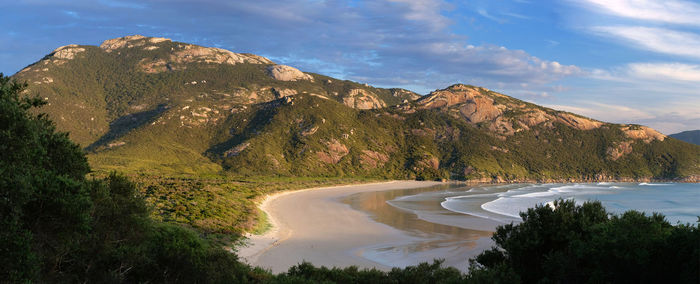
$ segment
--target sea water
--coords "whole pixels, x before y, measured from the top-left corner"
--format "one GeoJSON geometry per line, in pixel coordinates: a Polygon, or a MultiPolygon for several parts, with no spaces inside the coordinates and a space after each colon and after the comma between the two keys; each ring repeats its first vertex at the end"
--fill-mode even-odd
{"type": "Polygon", "coordinates": [[[597,200],[611,213],[619,214],[629,210],[641,211],[649,215],[654,212],[663,213],[671,224],[696,224],[700,215],[700,183],[578,183],[574,184],[517,184],[472,186],[456,185],[441,185],[436,187],[359,193],[347,197],[342,201],[354,208],[367,213],[374,220],[402,231],[413,238],[408,241],[377,244],[361,248],[355,253],[383,265],[401,267],[442,257],[447,265],[465,271],[468,265],[468,259],[491,246],[491,235],[498,225],[522,222],[519,213],[540,204],[550,204],[559,199],[573,199],[576,203],[597,200]]]}
{"type": "MultiPolygon", "coordinates": [[[[629,210],[635,210],[644,212],[649,215],[655,212],[663,214],[670,223],[675,224],[697,223],[700,212],[700,184],[696,183],[577,183],[575,184],[523,184],[503,186],[464,187],[460,190],[450,189],[454,194],[443,195],[434,199],[439,202],[444,209],[458,213],[486,218],[502,223],[517,222],[521,220],[519,214],[527,209],[543,204],[552,204],[555,199],[573,199],[576,203],[580,204],[586,201],[600,201],[609,212],[619,214],[629,210]]],[[[402,204],[401,200],[410,200],[416,196],[405,196],[400,199],[388,202],[393,206],[402,207],[408,204],[402,204]]],[[[424,193],[423,199],[428,195],[442,195],[438,192],[424,193]]]]}

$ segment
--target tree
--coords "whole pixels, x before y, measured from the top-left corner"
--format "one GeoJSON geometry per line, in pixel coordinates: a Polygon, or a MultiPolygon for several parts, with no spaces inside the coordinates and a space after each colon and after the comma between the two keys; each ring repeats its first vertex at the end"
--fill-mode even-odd
{"type": "Polygon", "coordinates": [[[471,259],[469,279],[478,282],[510,282],[518,277],[523,283],[548,282],[580,283],[585,282],[613,282],[654,283],[659,282],[682,283],[697,283],[700,277],[698,270],[700,258],[700,232],[696,226],[685,225],[671,226],[660,213],[649,216],[636,211],[629,211],[619,216],[608,213],[600,202],[587,202],[577,206],[573,200],[559,200],[554,202],[554,207],[539,205],[521,214],[523,223],[499,226],[493,238],[497,246],[471,259]]]}
{"type": "Polygon", "coordinates": [[[87,180],[86,175],[90,170],[86,159],[79,146],[69,140],[67,134],[56,132],[55,126],[43,114],[35,115],[30,111],[44,104],[40,99],[21,95],[26,86],[0,74],[0,171],[0,280],[10,282],[99,282],[201,282],[234,283],[248,282],[250,278],[265,279],[270,273],[252,269],[247,265],[240,263],[235,255],[211,244],[191,230],[178,226],[153,222],[149,216],[150,212],[135,185],[123,176],[113,173],[104,179],[87,180]]]}
{"type": "Polygon", "coordinates": [[[78,245],[79,236],[88,230],[90,201],[84,182],[85,176],[89,170],[88,163],[79,147],[69,140],[66,133],[57,133],[53,124],[43,115],[32,115],[29,110],[40,106],[44,103],[40,99],[20,96],[26,86],[0,74],[0,154],[0,228],[0,278],[12,281],[20,281],[33,279],[39,274],[51,274],[60,271],[61,267],[74,260],[69,257],[78,245]]]}

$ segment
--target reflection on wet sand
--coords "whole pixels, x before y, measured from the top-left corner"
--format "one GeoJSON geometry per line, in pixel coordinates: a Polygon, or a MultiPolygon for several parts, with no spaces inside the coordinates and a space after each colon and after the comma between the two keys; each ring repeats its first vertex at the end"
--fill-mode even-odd
{"type": "Polygon", "coordinates": [[[499,224],[488,220],[449,211],[440,206],[440,200],[436,200],[434,194],[424,199],[416,198],[412,199],[409,206],[412,210],[403,210],[390,205],[387,201],[391,201],[404,196],[414,196],[421,193],[428,192],[443,191],[458,187],[457,185],[441,185],[433,187],[413,189],[369,192],[358,193],[344,198],[342,202],[349,205],[354,209],[368,213],[373,220],[390,226],[405,232],[412,237],[411,241],[400,243],[379,244],[365,248],[361,252],[362,256],[386,265],[395,266],[402,266],[415,263],[416,258],[422,261],[430,261],[434,258],[445,258],[445,264],[462,270],[466,269],[469,257],[474,256],[490,246],[491,242],[490,238],[495,228],[499,224]],[[483,222],[480,226],[483,230],[468,229],[458,224],[469,220],[483,222]],[[421,219],[416,213],[429,217],[421,219]],[[430,222],[422,219],[430,219],[430,222]]]}

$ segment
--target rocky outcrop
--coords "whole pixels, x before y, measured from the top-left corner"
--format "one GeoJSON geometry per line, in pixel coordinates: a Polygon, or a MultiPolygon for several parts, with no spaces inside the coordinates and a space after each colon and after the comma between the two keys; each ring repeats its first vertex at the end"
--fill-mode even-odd
{"type": "Polygon", "coordinates": [[[139,62],[138,66],[140,67],[141,71],[148,73],[157,73],[164,72],[170,70],[172,70],[172,66],[168,64],[169,63],[162,59],[151,60],[153,59],[148,58],[144,58],[139,62]]]}
{"type": "MultiPolygon", "coordinates": [[[[153,38],[147,37],[140,35],[133,35],[113,39],[105,40],[100,46],[100,48],[107,52],[111,52],[118,49],[125,48],[130,48],[143,46],[149,44],[156,44],[161,42],[170,41],[170,39],[162,38],[153,38]]],[[[145,49],[149,49],[148,47],[145,49]]]]}
{"type": "Polygon", "coordinates": [[[624,141],[622,142],[617,142],[613,144],[613,146],[608,147],[606,151],[607,157],[609,159],[615,161],[624,156],[632,152],[633,150],[633,146],[632,148],[633,141],[624,141]]]}
{"type": "Polygon", "coordinates": [[[368,150],[363,150],[360,158],[360,162],[364,168],[369,169],[374,169],[383,166],[390,158],[385,154],[374,151],[368,150]]]}
{"type": "Polygon", "coordinates": [[[54,58],[59,59],[69,60],[74,59],[76,55],[80,53],[85,51],[85,48],[80,47],[77,45],[73,44],[71,45],[63,46],[56,49],[48,56],[50,56],[54,58]]]}
{"type": "MultiPolygon", "coordinates": [[[[189,44],[179,44],[175,47],[172,47],[170,55],[165,58],[157,58],[150,57],[142,59],[138,65],[143,72],[150,73],[158,73],[170,70],[177,70],[185,68],[184,64],[191,63],[216,64],[226,64],[233,65],[242,63],[259,64],[272,64],[272,61],[266,58],[252,54],[236,53],[223,49],[217,48],[205,47],[189,44]]],[[[118,51],[125,48],[129,49],[137,47],[141,47],[145,50],[156,50],[160,48],[158,44],[171,41],[170,39],[162,38],[155,38],[138,35],[133,35],[104,41],[99,47],[107,53],[118,51]]]]}
{"type": "Polygon", "coordinates": [[[594,129],[599,127],[604,123],[597,121],[593,120],[567,113],[559,113],[556,117],[556,121],[560,122],[574,128],[581,130],[589,130],[594,129]]]}
{"type": "Polygon", "coordinates": [[[480,95],[479,88],[459,84],[451,86],[446,89],[432,92],[428,95],[418,100],[419,108],[422,109],[429,109],[447,107],[464,103],[469,100],[473,100],[476,96],[480,95]]]}
{"type": "Polygon", "coordinates": [[[549,128],[553,127],[555,122],[564,124],[570,127],[582,130],[590,130],[603,126],[602,122],[563,112],[559,112],[535,106],[501,94],[493,92],[483,88],[457,84],[442,90],[435,91],[417,101],[417,109],[441,109],[450,110],[450,113],[457,113],[468,122],[488,129],[502,139],[523,130],[528,130],[532,127],[539,125],[549,128]]]}
{"type": "Polygon", "coordinates": [[[502,109],[506,107],[502,106],[498,106],[494,105],[494,100],[489,98],[483,97],[474,97],[466,100],[462,104],[459,108],[459,112],[469,121],[473,123],[478,123],[484,121],[491,121],[497,118],[503,113],[502,109]]]}
{"type": "Polygon", "coordinates": [[[303,136],[309,136],[314,134],[318,131],[319,127],[320,126],[313,126],[305,129],[299,133],[303,136]]]}
{"type": "Polygon", "coordinates": [[[132,35],[113,39],[105,40],[100,46],[100,48],[107,52],[111,52],[117,49],[124,48],[124,47],[131,48],[135,46],[141,46],[145,44],[145,42],[141,41],[147,37],[140,35],[132,35]]]}
{"type": "Polygon", "coordinates": [[[438,170],[439,168],[440,162],[439,164],[439,159],[433,156],[428,156],[423,159],[417,162],[415,167],[414,168],[415,171],[420,171],[424,169],[429,169],[438,170]]]}
{"type": "Polygon", "coordinates": [[[381,108],[386,107],[386,103],[377,97],[377,95],[363,89],[351,89],[348,93],[343,99],[343,103],[347,106],[354,108],[361,109],[370,109],[381,108]]]}
{"type": "Polygon", "coordinates": [[[274,65],[267,68],[268,75],[276,80],[283,81],[297,81],[304,80],[313,81],[313,77],[310,75],[304,73],[297,69],[290,66],[284,65],[274,65]]]}
{"type": "Polygon", "coordinates": [[[552,118],[552,116],[541,110],[537,109],[534,109],[527,112],[523,115],[519,117],[519,121],[527,128],[538,125],[542,123],[550,121],[552,118]]]}
{"type": "Polygon", "coordinates": [[[622,130],[626,135],[626,136],[633,139],[643,140],[645,143],[649,143],[655,140],[664,141],[666,136],[651,128],[645,126],[633,125],[627,125],[622,128],[622,130]]]}
{"type": "Polygon", "coordinates": [[[229,150],[224,153],[224,156],[227,157],[235,156],[239,154],[251,145],[249,144],[251,143],[247,142],[242,144],[241,144],[229,150]]]}
{"type": "Polygon", "coordinates": [[[233,65],[241,63],[260,64],[273,64],[269,59],[260,56],[249,54],[235,53],[224,49],[198,46],[194,45],[184,45],[182,49],[174,51],[170,58],[171,61],[177,63],[197,63],[220,64],[226,64],[233,65]]]}
{"type": "Polygon", "coordinates": [[[344,157],[349,153],[348,149],[345,145],[340,143],[337,139],[332,139],[324,142],[327,148],[325,151],[321,151],[317,152],[317,157],[321,162],[329,164],[336,164],[344,157]]]}
{"type": "Polygon", "coordinates": [[[297,91],[292,89],[272,88],[271,90],[275,97],[275,98],[281,98],[296,95],[297,93],[297,91]]]}
{"type": "Polygon", "coordinates": [[[397,88],[393,88],[391,89],[390,89],[392,96],[396,97],[405,98],[410,101],[418,100],[421,96],[419,94],[403,89],[397,88]]]}

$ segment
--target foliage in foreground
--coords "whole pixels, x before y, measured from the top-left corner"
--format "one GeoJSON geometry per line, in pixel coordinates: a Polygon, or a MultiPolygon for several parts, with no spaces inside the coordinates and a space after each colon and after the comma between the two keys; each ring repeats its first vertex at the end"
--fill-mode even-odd
{"type": "Polygon", "coordinates": [[[697,226],[683,225],[672,226],[661,214],[646,215],[636,211],[628,211],[621,215],[610,215],[599,202],[588,202],[577,206],[573,200],[557,200],[553,208],[547,205],[540,205],[520,214],[524,223],[499,226],[493,238],[497,246],[481,254],[470,262],[470,279],[480,283],[502,282],[509,283],[519,278],[525,283],[698,283],[700,279],[700,231],[697,226]]]}
{"type": "Polygon", "coordinates": [[[441,267],[442,260],[435,260],[432,264],[426,263],[422,263],[415,266],[409,266],[405,268],[394,268],[388,272],[381,271],[374,269],[359,269],[353,266],[346,268],[338,268],[316,267],[307,262],[291,267],[288,272],[277,275],[276,278],[268,280],[271,283],[464,283],[466,275],[462,274],[459,270],[449,267],[441,267]]]}
{"type": "Polygon", "coordinates": [[[121,282],[240,282],[255,276],[255,270],[237,261],[236,256],[208,243],[192,231],[178,226],[153,222],[149,216],[149,211],[134,184],[123,177],[113,174],[102,180],[89,180],[85,178],[90,169],[80,148],[63,133],[57,133],[53,124],[42,115],[37,116],[29,113],[30,109],[42,105],[41,100],[18,96],[26,85],[17,83],[0,74],[0,153],[0,217],[0,279],[11,283],[24,282],[96,282],[100,283],[121,282]]]}

